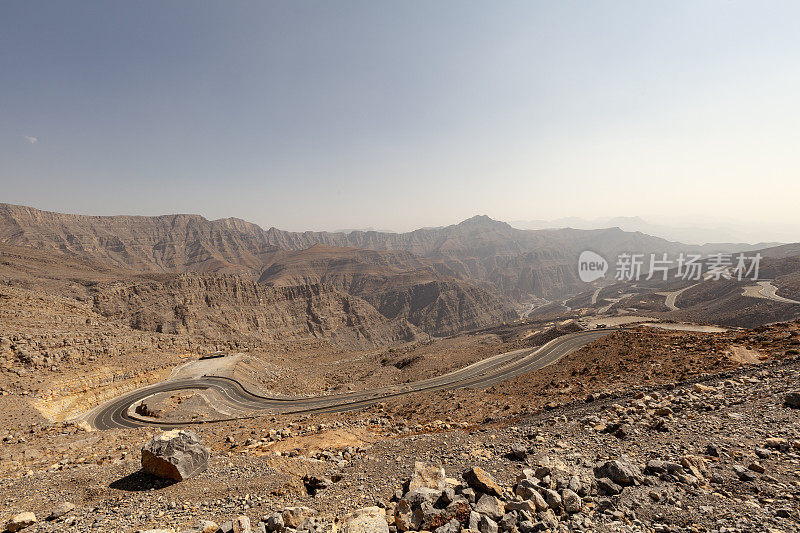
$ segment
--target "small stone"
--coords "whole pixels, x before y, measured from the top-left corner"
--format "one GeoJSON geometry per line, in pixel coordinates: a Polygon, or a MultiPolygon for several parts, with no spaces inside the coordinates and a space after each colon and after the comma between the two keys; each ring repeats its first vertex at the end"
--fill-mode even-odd
{"type": "Polygon", "coordinates": [[[774,453],[770,450],[765,448],[759,447],[754,450],[756,454],[759,458],[764,459],[768,458],[774,453]]]}
{"type": "Polygon", "coordinates": [[[320,491],[325,489],[333,483],[329,478],[323,477],[319,477],[310,474],[306,474],[303,478],[303,482],[307,492],[309,495],[314,496],[320,491]]]}
{"type": "Polygon", "coordinates": [[[598,489],[603,493],[607,495],[617,495],[621,493],[623,489],[623,487],[615,483],[609,478],[598,478],[597,481],[598,489]]]}
{"type": "Polygon", "coordinates": [[[476,503],[477,499],[477,495],[474,489],[473,489],[469,487],[463,489],[462,488],[461,495],[467,499],[469,503],[476,503]]]}
{"type": "Polygon", "coordinates": [[[480,533],[498,533],[498,526],[496,522],[490,518],[486,516],[482,516],[480,522],[479,529],[480,533]]]}
{"type": "Polygon", "coordinates": [[[74,510],[75,505],[69,502],[62,502],[53,509],[48,516],[47,519],[49,521],[55,520],[64,516],[74,510]]]}
{"type": "Polygon", "coordinates": [[[385,516],[385,511],[379,507],[375,506],[357,510],[350,514],[343,520],[342,533],[389,533],[389,529],[385,516]]]}
{"type": "Polygon", "coordinates": [[[657,475],[662,474],[667,472],[667,469],[665,461],[654,459],[648,461],[645,468],[645,473],[650,474],[657,475]]]}
{"type": "Polygon", "coordinates": [[[577,493],[570,489],[564,489],[561,494],[562,504],[563,502],[564,509],[567,513],[572,514],[579,512],[583,507],[583,501],[577,493]]]}
{"type": "Polygon", "coordinates": [[[518,528],[521,533],[533,533],[538,531],[538,527],[532,521],[528,520],[520,521],[518,528]]]}
{"type": "Polygon", "coordinates": [[[283,515],[280,513],[273,513],[267,517],[265,521],[267,530],[274,533],[282,533],[285,527],[283,515]]]}
{"type": "Polygon", "coordinates": [[[530,499],[533,494],[538,494],[538,488],[537,484],[533,481],[527,478],[519,481],[515,488],[515,493],[524,499],[530,499]]]}
{"type": "Polygon", "coordinates": [[[440,491],[444,489],[446,484],[445,479],[445,472],[443,467],[439,466],[427,466],[421,462],[415,462],[415,470],[409,482],[408,491],[423,487],[435,489],[440,491]]]}
{"type": "Polygon", "coordinates": [[[6,524],[6,528],[8,532],[13,533],[33,525],[37,522],[35,514],[31,512],[24,512],[13,516],[6,524]]]}
{"type": "Polygon", "coordinates": [[[455,500],[456,496],[454,489],[451,487],[447,487],[441,491],[441,494],[435,505],[444,508],[450,505],[455,500]]]}
{"type": "Polygon", "coordinates": [[[562,503],[562,499],[558,492],[549,488],[544,491],[544,496],[545,500],[549,507],[553,509],[557,509],[561,507],[562,503]]]}
{"type": "Polygon", "coordinates": [[[207,520],[201,520],[196,529],[198,533],[215,533],[218,531],[219,527],[215,522],[207,520]]]}
{"type": "Polygon", "coordinates": [[[520,502],[518,501],[509,502],[505,504],[505,508],[506,512],[516,511],[517,512],[523,511],[533,516],[537,511],[535,504],[530,500],[524,500],[520,502]]]}
{"type": "Polygon", "coordinates": [[[429,531],[445,523],[449,518],[446,510],[436,509],[428,502],[423,502],[418,508],[414,510],[415,517],[419,517],[420,523],[420,529],[429,531]]]}
{"type": "Polygon", "coordinates": [[[434,530],[434,533],[458,533],[461,529],[461,525],[459,521],[455,519],[451,519],[451,520],[442,526],[439,527],[434,530]]]}
{"type": "Polygon", "coordinates": [[[252,533],[252,529],[250,521],[248,517],[243,515],[240,515],[233,520],[233,533],[252,533]]]}
{"type": "Polygon", "coordinates": [[[769,448],[784,449],[788,444],[788,440],[784,438],[776,437],[770,437],[765,440],[765,446],[769,448]]]}
{"type": "Polygon", "coordinates": [[[582,480],[577,476],[572,476],[569,481],[568,486],[569,489],[580,495],[582,494],[585,495],[584,486],[582,480]]]}
{"type": "Polygon", "coordinates": [[[517,522],[517,513],[512,511],[505,514],[502,518],[499,523],[499,527],[501,531],[508,532],[512,531],[515,529],[517,522]]]}
{"type": "Polygon", "coordinates": [[[479,499],[475,507],[475,511],[483,515],[486,515],[495,520],[499,520],[504,514],[504,507],[502,502],[497,498],[488,494],[484,494],[479,499]]]}
{"type": "Polygon", "coordinates": [[[527,456],[528,451],[526,447],[522,445],[518,444],[513,444],[511,447],[511,454],[513,458],[520,460],[524,460],[527,456]]]}
{"type": "Polygon", "coordinates": [[[639,468],[632,463],[624,456],[616,460],[610,460],[595,466],[594,473],[596,478],[607,478],[618,484],[625,485],[630,485],[637,483],[641,480],[641,472],[639,468]]]}
{"type": "Polygon", "coordinates": [[[468,529],[475,530],[479,530],[480,523],[481,519],[481,515],[475,511],[471,511],[469,515],[468,524],[468,529]]]}
{"type": "Polygon", "coordinates": [[[463,477],[471,487],[477,491],[493,495],[498,497],[502,495],[502,489],[486,471],[479,467],[473,467],[462,474],[463,477]]]}
{"type": "Polygon", "coordinates": [[[800,408],[800,392],[790,392],[785,395],[784,400],[784,404],[789,407],[796,408],[800,408]]]}
{"type": "Polygon", "coordinates": [[[282,513],[283,520],[285,527],[297,528],[304,520],[316,514],[316,510],[303,506],[286,507],[282,513]]]}
{"type": "Polygon", "coordinates": [[[687,470],[692,475],[699,480],[703,480],[708,476],[707,461],[702,457],[694,455],[686,455],[681,458],[681,466],[687,470]]]}
{"type": "Polygon", "coordinates": [[[536,492],[531,495],[530,500],[534,505],[537,512],[541,512],[546,510],[549,508],[547,503],[545,499],[539,492],[536,492]]]}
{"type": "Polygon", "coordinates": [[[738,478],[742,481],[752,481],[756,479],[754,475],[750,473],[747,469],[740,465],[733,465],[733,469],[738,478]]]}
{"type": "Polygon", "coordinates": [[[407,493],[403,498],[408,501],[412,508],[415,507],[419,507],[424,501],[432,505],[436,503],[441,496],[441,492],[442,491],[426,487],[419,487],[407,493]]]}
{"type": "Polygon", "coordinates": [[[417,530],[421,524],[422,517],[421,513],[414,513],[408,501],[404,499],[400,499],[397,503],[395,510],[395,525],[398,530],[402,532],[417,530]]]}

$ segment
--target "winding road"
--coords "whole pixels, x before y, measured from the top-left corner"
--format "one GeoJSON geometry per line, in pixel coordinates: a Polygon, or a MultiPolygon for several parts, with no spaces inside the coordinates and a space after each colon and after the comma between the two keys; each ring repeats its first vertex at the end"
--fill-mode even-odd
{"type": "Polygon", "coordinates": [[[341,412],[359,409],[387,399],[425,391],[438,391],[470,387],[477,388],[486,388],[523,374],[541,369],[576,351],[594,341],[609,334],[613,329],[582,331],[557,338],[538,348],[517,350],[492,357],[447,374],[411,383],[343,394],[309,397],[286,398],[263,396],[249,391],[239,382],[231,378],[216,376],[207,376],[170,380],[131,392],[114,399],[88,413],[84,418],[94,428],[102,430],[108,429],[153,426],[172,428],[201,423],[208,423],[258,417],[278,413],[304,413],[341,412]],[[142,417],[134,412],[134,406],[149,396],[159,393],[187,390],[214,390],[223,400],[227,409],[241,415],[228,418],[199,421],[165,421],[142,417]]]}
{"type": "Polygon", "coordinates": [[[763,280],[757,282],[757,285],[745,287],[742,295],[745,296],[766,299],[782,303],[795,304],[800,304],[800,302],[777,295],[778,288],[773,285],[771,280],[763,280]]]}
{"type": "Polygon", "coordinates": [[[679,309],[676,304],[677,297],[685,291],[694,287],[699,284],[694,284],[678,290],[669,292],[659,292],[655,294],[662,295],[666,297],[665,301],[665,305],[669,310],[674,311],[680,310],[679,309]]]}

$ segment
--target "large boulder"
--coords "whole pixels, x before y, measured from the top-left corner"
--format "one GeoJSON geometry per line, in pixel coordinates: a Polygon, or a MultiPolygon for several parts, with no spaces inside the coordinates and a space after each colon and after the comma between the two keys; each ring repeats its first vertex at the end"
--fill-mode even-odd
{"type": "Polygon", "coordinates": [[[385,512],[381,507],[368,507],[362,509],[356,510],[345,518],[341,529],[342,533],[389,533],[389,530],[385,512]]]}
{"type": "Polygon", "coordinates": [[[199,437],[193,431],[179,430],[172,430],[163,433],[150,440],[141,450],[141,460],[143,471],[165,479],[171,479],[180,482],[206,470],[208,466],[209,450],[201,444],[199,437]]]}

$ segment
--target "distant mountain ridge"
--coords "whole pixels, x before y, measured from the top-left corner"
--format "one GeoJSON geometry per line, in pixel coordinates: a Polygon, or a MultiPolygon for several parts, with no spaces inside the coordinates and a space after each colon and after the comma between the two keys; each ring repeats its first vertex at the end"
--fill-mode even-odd
{"type": "Polygon", "coordinates": [[[125,216],[94,216],[53,213],[22,206],[0,203],[0,242],[56,251],[136,270],[168,272],[233,273],[257,278],[286,251],[299,251],[318,245],[386,251],[406,251],[430,262],[431,267],[461,279],[469,279],[513,300],[523,300],[529,295],[553,298],[580,290],[581,284],[577,277],[577,257],[584,250],[594,250],[609,258],[621,252],[645,253],[650,252],[675,253],[702,249],[635,232],[626,232],[618,228],[590,230],[563,229],[521,230],[481,214],[451,226],[420,229],[404,233],[385,233],[373,231],[344,233],[283,231],[273,227],[265,230],[259,226],[237,218],[208,220],[199,215],[125,216]]]}
{"type": "MultiPolygon", "coordinates": [[[[704,226],[689,227],[650,223],[640,217],[611,217],[589,220],[577,217],[567,217],[553,220],[512,221],[512,226],[521,229],[546,229],[571,228],[584,230],[617,227],[625,231],[634,232],[640,232],[674,241],[701,246],[707,254],[719,251],[751,251],[780,245],[780,242],[757,242],[756,233],[751,229],[743,231],[735,228],[704,226]]],[[[780,234],[792,234],[791,228],[783,228],[780,234]]]]}

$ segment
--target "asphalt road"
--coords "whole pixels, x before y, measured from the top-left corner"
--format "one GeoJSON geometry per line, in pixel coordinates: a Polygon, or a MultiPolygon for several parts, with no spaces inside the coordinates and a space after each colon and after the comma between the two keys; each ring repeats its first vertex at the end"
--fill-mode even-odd
{"type": "Polygon", "coordinates": [[[771,300],[783,303],[796,304],[800,304],[800,302],[777,295],[778,288],[774,286],[770,280],[757,281],[758,285],[754,287],[753,286],[745,288],[743,294],[745,296],[757,297],[771,300]]]}
{"type": "Polygon", "coordinates": [[[148,426],[171,428],[197,424],[199,421],[160,421],[129,414],[130,407],[155,393],[191,390],[215,390],[224,400],[226,408],[242,414],[236,417],[204,421],[204,423],[250,418],[278,413],[342,412],[359,409],[386,399],[426,391],[438,391],[469,387],[476,388],[487,388],[517,376],[540,369],[578,350],[584,346],[610,333],[610,329],[579,332],[559,337],[539,348],[514,351],[492,357],[456,371],[440,376],[407,384],[342,394],[312,397],[284,398],[263,396],[250,392],[239,382],[230,378],[215,376],[170,380],[123,395],[90,412],[85,419],[96,429],[105,429],[148,426]]]}
{"type": "Polygon", "coordinates": [[[667,307],[672,311],[677,311],[679,309],[676,304],[677,297],[685,291],[694,287],[699,284],[696,284],[680,289],[676,291],[668,292],[660,292],[656,294],[658,294],[666,296],[665,305],[667,307]]]}

